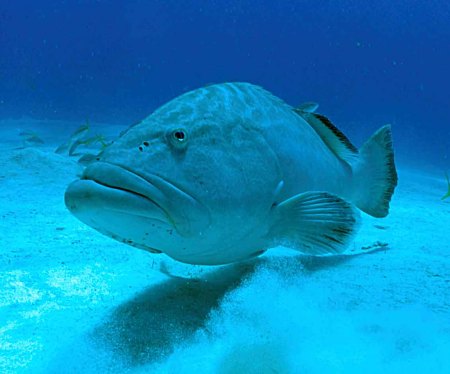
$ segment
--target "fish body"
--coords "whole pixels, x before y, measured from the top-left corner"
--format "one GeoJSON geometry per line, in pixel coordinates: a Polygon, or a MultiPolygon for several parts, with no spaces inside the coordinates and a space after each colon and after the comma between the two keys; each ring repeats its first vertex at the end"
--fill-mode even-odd
{"type": "Polygon", "coordinates": [[[358,208],[376,217],[383,217],[388,213],[389,203],[397,181],[393,156],[390,127],[384,126],[359,150],[325,117],[314,113],[318,104],[310,103],[294,108],[260,87],[246,83],[224,83],[201,88],[179,96],[161,107],[144,120],[131,127],[103,151],[85,170],[83,176],[68,187],[65,196],[66,206],[80,220],[108,236],[154,253],[162,252],[184,263],[216,265],[240,261],[260,254],[272,247],[282,244],[305,253],[316,255],[342,253],[358,229],[358,208]]]}

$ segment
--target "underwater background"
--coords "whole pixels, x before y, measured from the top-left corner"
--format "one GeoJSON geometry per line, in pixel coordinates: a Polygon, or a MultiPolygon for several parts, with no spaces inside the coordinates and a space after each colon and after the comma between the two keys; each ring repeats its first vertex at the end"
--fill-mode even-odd
{"type": "Polygon", "coordinates": [[[361,144],[379,125],[393,123],[398,162],[448,168],[448,153],[450,142],[450,102],[448,91],[450,84],[450,4],[445,1],[281,1],[88,1],[2,1],[0,8],[0,118],[28,116],[38,118],[77,120],[88,118],[92,121],[130,124],[143,118],[160,105],[183,92],[207,84],[228,81],[246,81],[263,86],[292,105],[314,100],[321,104],[320,110],[351,134],[356,144],[361,144]]]}
{"type": "Polygon", "coordinates": [[[219,1],[87,1],[0,1],[0,259],[0,371],[6,373],[144,372],[179,373],[400,373],[448,373],[450,365],[450,200],[440,200],[449,188],[444,175],[450,168],[450,1],[426,1],[219,1]],[[260,85],[294,106],[307,101],[319,102],[318,112],[326,115],[359,147],[383,124],[392,124],[396,162],[400,174],[389,217],[380,221],[366,216],[353,246],[354,255],[316,258],[273,250],[253,261],[222,267],[188,266],[114,242],[77,221],[64,207],[64,190],[83,168],[74,158],[53,151],[88,120],[94,130],[111,138],[179,94],[208,84],[239,80],[260,85]]]}

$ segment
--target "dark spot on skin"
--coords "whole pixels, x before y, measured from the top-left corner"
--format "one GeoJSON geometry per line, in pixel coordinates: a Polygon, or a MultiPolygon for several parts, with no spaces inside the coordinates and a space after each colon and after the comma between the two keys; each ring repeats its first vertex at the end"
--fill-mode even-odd
{"type": "Polygon", "coordinates": [[[143,144],[143,145],[147,147],[148,145],[149,147],[149,142],[148,141],[144,141],[143,144]]]}
{"type": "Polygon", "coordinates": [[[174,133],[175,138],[176,138],[180,140],[182,140],[186,137],[185,136],[184,132],[180,131],[178,131],[174,133]]]}
{"type": "Polygon", "coordinates": [[[143,151],[143,147],[141,146],[139,146],[139,150],[142,152],[143,151]]]}

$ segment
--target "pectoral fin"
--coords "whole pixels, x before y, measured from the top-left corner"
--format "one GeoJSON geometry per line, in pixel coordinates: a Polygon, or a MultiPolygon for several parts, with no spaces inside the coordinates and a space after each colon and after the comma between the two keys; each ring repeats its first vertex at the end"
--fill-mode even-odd
{"type": "Polygon", "coordinates": [[[345,250],[359,226],[359,212],[349,203],[337,196],[326,192],[308,192],[293,196],[274,207],[274,223],[269,234],[278,242],[308,254],[316,255],[341,253],[345,250]]]}

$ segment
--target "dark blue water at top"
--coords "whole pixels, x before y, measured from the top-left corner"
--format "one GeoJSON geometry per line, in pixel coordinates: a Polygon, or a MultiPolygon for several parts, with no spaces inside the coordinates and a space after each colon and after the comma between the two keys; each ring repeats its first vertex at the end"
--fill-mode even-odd
{"type": "Polygon", "coordinates": [[[0,2],[0,119],[27,116],[38,118],[97,121],[130,124],[144,117],[161,104],[184,91],[210,83],[226,81],[247,81],[262,85],[291,104],[312,100],[320,102],[320,112],[325,113],[359,145],[380,125],[392,123],[399,162],[439,169],[450,168],[450,21],[450,3],[444,0],[428,1],[226,1],[27,1],[19,0],[0,2]]]}

